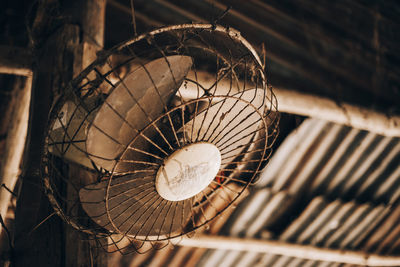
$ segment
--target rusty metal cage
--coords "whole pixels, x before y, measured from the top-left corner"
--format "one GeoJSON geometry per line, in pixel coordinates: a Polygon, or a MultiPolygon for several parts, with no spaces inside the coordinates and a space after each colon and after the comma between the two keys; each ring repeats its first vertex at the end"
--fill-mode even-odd
{"type": "Polygon", "coordinates": [[[210,24],[185,24],[161,28],[139,36],[107,51],[99,53],[98,58],[69,84],[62,96],[54,104],[50,115],[43,155],[43,182],[51,203],[58,215],[75,228],[87,233],[100,246],[111,252],[117,250],[122,253],[143,252],[143,245],[146,241],[154,248],[161,248],[172,240],[188,234],[207,224],[230,206],[253,181],[268,159],[278,131],[277,125],[279,120],[276,99],[266,81],[264,67],[255,50],[236,30],[210,24]],[[201,142],[213,144],[221,152],[221,166],[215,178],[199,193],[185,200],[171,201],[163,198],[157,192],[155,182],[157,172],[171,154],[188,145],[201,142]]]}

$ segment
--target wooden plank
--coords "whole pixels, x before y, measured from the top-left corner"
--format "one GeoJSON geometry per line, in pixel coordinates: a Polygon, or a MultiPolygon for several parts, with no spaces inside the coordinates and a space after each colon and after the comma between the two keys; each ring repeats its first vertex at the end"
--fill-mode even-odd
{"type": "Polygon", "coordinates": [[[26,76],[32,76],[32,56],[29,50],[21,47],[10,46],[0,45],[0,73],[17,75],[26,76]]]}
{"type": "Polygon", "coordinates": [[[33,54],[35,58],[34,79],[29,127],[27,152],[25,156],[22,186],[17,204],[15,239],[15,255],[14,262],[15,266],[106,266],[107,262],[103,256],[91,257],[93,252],[87,243],[83,245],[81,241],[87,237],[69,228],[58,216],[51,216],[54,211],[41,188],[41,172],[40,168],[44,137],[49,111],[55,97],[60,94],[67,83],[86,65],[92,60],[98,48],[102,46],[103,34],[104,18],[105,0],[78,1],[57,1],[49,0],[40,2],[37,11],[32,30],[32,35],[34,39],[35,49],[33,54]],[[49,214],[51,218],[40,224],[49,214]],[[66,244],[73,244],[77,244],[71,248],[66,244]],[[60,21],[60,17],[67,18],[60,21]]]}
{"type": "Polygon", "coordinates": [[[29,129],[28,142],[28,149],[24,166],[22,187],[20,192],[20,196],[17,202],[15,240],[15,249],[18,256],[15,259],[15,266],[31,266],[33,261],[40,266],[61,266],[63,261],[64,223],[60,218],[54,216],[35,230],[31,232],[40,222],[54,212],[41,188],[41,179],[40,162],[43,143],[44,129],[46,128],[47,118],[52,101],[52,96],[54,88],[59,88],[61,80],[66,80],[66,76],[71,76],[72,70],[65,72],[60,68],[64,60],[55,56],[58,52],[73,54],[76,50],[79,38],[79,28],[73,25],[69,25],[61,28],[57,31],[47,41],[44,47],[47,57],[42,51],[41,59],[38,66],[34,71],[35,80],[32,97],[32,105],[29,129]],[[53,71],[49,70],[49,66],[53,66],[53,71]],[[65,42],[66,38],[70,42],[65,42]]]}
{"type": "MultiPolygon", "coordinates": [[[[5,219],[10,200],[11,200],[11,194],[8,190],[13,191],[20,173],[20,165],[25,145],[27,131],[28,125],[29,109],[31,93],[32,77],[28,76],[29,77],[17,77],[15,81],[11,99],[8,103],[8,109],[12,110],[9,116],[5,116],[0,119],[0,126],[3,120],[7,120],[8,124],[4,150],[0,150],[1,159],[0,166],[0,184],[5,186],[0,188],[0,216],[5,219]],[[8,191],[4,188],[7,187],[8,191]]],[[[0,225],[0,232],[2,231],[2,227],[0,225]]]]}

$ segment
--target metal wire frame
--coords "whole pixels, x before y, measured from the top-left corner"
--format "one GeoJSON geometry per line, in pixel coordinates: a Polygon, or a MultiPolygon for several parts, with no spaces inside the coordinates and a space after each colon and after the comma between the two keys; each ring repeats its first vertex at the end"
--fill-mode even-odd
{"type": "Polygon", "coordinates": [[[170,239],[186,235],[205,225],[225,210],[255,178],[260,168],[268,158],[277,133],[278,116],[274,113],[277,109],[276,98],[266,84],[264,71],[260,60],[251,45],[233,29],[207,24],[186,24],[162,28],[137,37],[102,54],[69,85],[65,93],[54,106],[50,118],[43,159],[43,179],[46,192],[57,214],[73,227],[91,235],[89,239],[96,241],[100,247],[110,250],[114,249],[124,253],[135,251],[139,252],[148,240],[152,247],[159,248],[170,239]],[[136,216],[134,223],[142,225],[132,233],[129,228],[120,230],[122,224],[117,224],[110,202],[124,192],[111,195],[112,189],[122,185],[114,182],[133,174],[140,175],[145,179],[154,180],[155,173],[165,158],[176,150],[188,144],[202,141],[214,143],[221,151],[223,166],[216,178],[205,190],[189,200],[173,203],[158,196],[150,181],[148,187],[149,192],[138,190],[145,196],[152,192],[154,196],[145,202],[150,204],[142,215],[136,216]],[[122,144],[112,136],[107,136],[124,148],[120,156],[111,160],[115,161],[114,168],[108,170],[96,165],[92,159],[105,157],[88,153],[84,146],[86,139],[79,136],[91,126],[107,135],[106,130],[93,123],[93,118],[101,105],[107,105],[134,133],[130,142],[122,144]],[[177,102],[163,99],[146,63],[156,58],[164,58],[169,67],[176,88],[181,85],[175,79],[168,59],[169,55],[189,55],[193,58],[192,74],[195,78],[185,78],[183,87],[189,84],[206,92],[202,97],[198,92],[196,99],[187,101],[183,98],[179,89],[176,94],[177,102]],[[137,68],[144,68],[165,111],[157,117],[149,116],[144,105],[137,99],[119,72],[120,68],[125,67],[129,70],[135,63],[137,68]],[[89,219],[82,206],[86,204],[79,200],[79,190],[92,182],[104,183],[104,197],[105,213],[97,216],[106,216],[109,222],[107,225],[98,225],[89,219]],[[143,119],[147,126],[141,129],[135,129],[113,106],[106,98],[119,86],[128,92],[132,104],[137,106],[146,115],[143,119]],[[151,221],[158,208],[160,213],[167,215],[173,213],[172,218],[179,216],[179,227],[173,231],[174,223],[170,223],[170,231],[161,232],[166,219],[151,221]],[[215,79],[211,85],[205,85],[200,77],[204,65],[214,61],[215,79]],[[66,156],[72,148],[85,156],[91,165],[81,166],[66,156]],[[66,123],[59,114],[66,101],[71,101],[76,105],[66,123]],[[80,168],[90,177],[90,182],[71,177],[68,168],[80,168]],[[224,126],[219,128],[227,114],[236,112],[238,117],[248,109],[253,110],[237,121],[232,117],[224,126]],[[229,135],[232,129],[240,127],[247,121],[252,121],[247,126],[252,129],[246,132],[246,127],[235,133],[243,136],[237,139],[229,135]],[[110,59],[115,53],[127,54],[126,60],[116,65],[112,64],[110,59]],[[61,140],[54,140],[53,129],[56,122],[61,126],[62,136],[61,140]],[[204,206],[212,206],[215,210],[214,216],[205,216],[204,206]],[[218,198],[226,203],[225,207],[213,207],[213,198],[218,198]],[[227,103],[231,104],[225,114],[217,122],[215,114],[220,114],[227,103]],[[150,230],[156,224],[161,225],[158,235],[150,235],[150,230]],[[217,95],[222,84],[229,89],[222,94],[217,95]],[[262,101],[255,104],[258,97],[257,90],[262,90],[262,101]],[[148,145],[146,149],[134,145],[139,141],[148,145]],[[252,97],[243,98],[244,94],[254,90],[252,97]],[[118,170],[128,164],[130,171],[118,170]],[[130,157],[141,153],[140,160],[130,157]],[[145,224],[150,224],[149,230],[143,231],[145,224]],[[234,144],[246,139],[244,144],[234,144]],[[233,193],[237,193],[236,197],[229,197],[233,193]],[[185,209],[189,210],[191,214],[185,214],[185,209]],[[211,106],[217,108],[210,112],[211,106]],[[201,124],[195,122],[201,118],[201,124]],[[206,119],[212,115],[211,121],[206,119]],[[231,151],[236,152],[227,156],[231,151]],[[237,184],[241,189],[237,191],[237,184]]]}
{"type": "MultiPolygon", "coordinates": [[[[147,141],[148,137],[144,138],[147,131],[155,126],[158,122],[176,112],[176,111],[184,109],[188,105],[193,104],[199,101],[202,101],[214,98],[210,96],[191,101],[174,108],[167,112],[147,126],[132,142],[117,161],[115,169],[118,169],[120,163],[130,163],[135,164],[139,162],[126,160],[127,152],[132,148],[134,148],[137,141],[142,138],[147,141]]],[[[114,223],[115,215],[111,214],[109,205],[111,196],[114,198],[126,194],[126,191],[122,191],[112,195],[110,193],[111,189],[115,184],[112,185],[113,179],[118,179],[119,176],[117,172],[112,171],[107,187],[106,200],[106,206],[107,216],[114,229],[122,235],[126,235],[131,229],[125,231],[121,231],[118,226],[114,223]]],[[[254,177],[257,173],[260,165],[263,161],[266,148],[266,146],[257,160],[252,159],[248,161],[244,160],[240,160],[240,164],[245,165],[249,162],[259,164],[253,169],[243,168],[221,169],[221,171],[232,172],[236,172],[237,174],[246,173],[251,173],[254,177]]],[[[227,182],[223,183],[214,181],[209,185],[209,191],[213,192],[217,188],[213,188],[212,184],[216,184],[218,185],[217,189],[222,187],[222,190],[230,190],[228,181],[233,181],[235,180],[245,185],[246,185],[251,181],[253,177],[247,180],[243,180],[225,175],[223,177],[227,182]]],[[[148,187],[154,193],[154,197],[149,198],[145,203],[141,203],[141,205],[145,206],[147,202],[156,203],[157,207],[154,207],[154,211],[161,206],[163,202],[165,206],[171,203],[167,201],[157,203],[162,198],[157,195],[154,187],[148,187]]],[[[240,101],[245,102],[248,108],[251,108],[253,113],[263,118],[263,116],[250,102],[231,96],[230,98],[240,101]]],[[[156,164],[155,171],[164,163],[157,158],[153,157],[148,160],[148,162],[143,162],[145,166],[147,164],[156,164]]],[[[171,154],[176,150],[181,148],[190,143],[188,139],[178,145],[178,141],[174,144],[174,148],[170,150],[167,156],[171,154]]],[[[186,233],[187,230],[174,235],[168,235],[165,237],[157,236],[156,239],[161,240],[172,238],[186,233]]],[[[194,224],[189,231],[193,230],[209,222],[211,219],[206,218],[206,219],[202,224],[196,223],[194,224]]],[[[135,233],[134,238],[139,239],[149,240],[150,237],[146,234],[144,238],[135,233]]],[[[170,136],[177,135],[175,128],[172,124],[169,130],[175,134],[170,133],[170,136]]],[[[267,144],[265,141],[265,137],[259,139],[255,139],[250,144],[263,140],[265,145],[267,144]]],[[[162,147],[157,147],[158,150],[158,155],[164,153],[162,147]]],[[[141,223],[141,227],[147,223],[147,219],[141,223]]],[[[267,126],[263,125],[259,127],[265,131],[266,127],[267,126]]],[[[222,157],[226,154],[220,149],[222,157]]],[[[167,140],[164,140],[165,144],[163,144],[167,147],[167,140]]],[[[210,200],[205,194],[206,201],[210,200]]],[[[144,178],[148,173],[143,173],[144,178]]],[[[234,200],[229,200],[228,205],[234,200]]],[[[192,203],[192,208],[197,207],[192,203]]],[[[246,186],[242,186],[242,190],[244,190],[246,186]]],[[[179,205],[186,205],[183,202],[179,205]]],[[[217,143],[217,147],[222,148],[217,143]]],[[[137,168],[133,171],[137,173],[137,168]]],[[[124,173],[125,176],[130,173],[124,173]]],[[[204,192],[198,193],[203,195],[204,192]]],[[[241,192],[237,192],[239,196],[241,192]]],[[[132,206],[136,205],[132,202],[132,206]]],[[[121,202],[128,201],[129,200],[125,200],[121,202]]],[[[127,210],[131,208],[132,207],[128,207],[127,210]]],[[[161,137],[159,140],[163,140],[161,137]]],[[[229,161],[225,162],[229,164],[229,161]]],[[[153,176],[155,178],[155,172],[153,176]]],[[[201,205],[199,205],[201,211],[201,205]]],[[[161,214],[163,207],[160,212],[161,214]]],[[[138,222],[135,221],[134,224],[138,222]]],[[[182,129],[183,125],[181,125],[182,129]]]]}

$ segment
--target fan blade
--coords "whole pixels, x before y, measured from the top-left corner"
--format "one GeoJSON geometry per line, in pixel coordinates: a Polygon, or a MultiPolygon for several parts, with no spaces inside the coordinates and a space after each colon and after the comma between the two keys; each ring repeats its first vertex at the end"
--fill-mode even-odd
{"type": "Polygon", "coordinates": [[[93,168],[90,158],[87,156],[85,144],[86,138],[86,132],[91,119],[94,117],[92,113],[88,114],[81,106],[76,104],[72,101],[66,101],[59,112],[59,115],[52,128],[49,134],[48,150],[52,154],[63,157],[63,159],[80,164],[89,168],[93,168]]]}
{"type": "Polygon", "coordinates": [[[221,153],[222,160],[221,169],[225,166],[246,148],[254,137],[261,122],[260,117],[254,110],[258,110],[262,115],[265,107],[265,92],[261,89],[251,89],[240,93],[233,95],[234,98],[214,97],[213,102],[208,108],[200,112],[180,129],[181,132],[185,128],[186,135],[190,142],[204,141],[212,143],[217,146],[221,153]],[[253,107],[249,106],[246,102],[252,103],[253,107]],[[236,97],[246,101],[238,101],[236,97]]]}
{"type": "Polygon", "coordinates": [[[155,190],[154,183],[154,175],[148,175],[142,173],[113,178],[109,186],[109,180],[104,180],[98,183],[88,185],[80,189],[79,194],[81,204],[84,210],[91,218],[95,222],[100,226],[112,232],[117,232],[109,219],[110,218],[120,233],[137,237],[148,238],[154,237],[159,238],[162,236],[170,235],[181,230],[191,217],[190,205],[184,201],[174,202],[166,200],[159,196],[155,190]],[[105,199],[108,187],[108,215],[105,199]]]}
{"type": "Polygon", "coordinates": [[[196,70],[192,70],[188,72],[187,77],[186,75],[187,81],[183,84],[181,85],[176,94],[179,99],[180,104],[181,103],[195,99],[202,97],[205,93],[205,91],[202,86],[203,86],[198,80],[197,73],[200,72],[196,70]]]}
{"type": "Polygon", "coordinates": [[[99,166],[107,170],[111,170],[115,164],[115,160],[140,131],[153,120],[162,114],[166,105],[179,88],[192,66],[192,57],[175,55],[157,59],[152,61],[128,74],[124,80],[119,83],[108,97],[100,108],[89,129],[86,142],[86,148],[92,160],[99,166]]]}

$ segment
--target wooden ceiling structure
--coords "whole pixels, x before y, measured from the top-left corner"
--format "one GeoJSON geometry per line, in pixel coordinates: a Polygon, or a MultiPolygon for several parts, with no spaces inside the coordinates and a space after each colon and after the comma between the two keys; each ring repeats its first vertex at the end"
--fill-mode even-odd
{"type": "MultiPolygon", "coordinates": [[[[41,254],[40,266],[54,266],[54,262],[76,265],[95,262],[100,266],[331,266],[361,266],[365,264],[394,266],[400,257],[400,172],[400,142],[397,123],[400,113],[400,5],[397,1],[361,0],[320,1],[204,0],[133,0],[138,34],[166,25],[196,22],[216,23],[239,30],[266,60],[266,68],[270,85],[281,95],[283,111],[281,123],[281,135],[269,165],[260,176],[258,185],[250,189],[237,205],[201,232],[207,236],[181,241],[180,246],[144,254],[133,254],[126,256],[112,254],[94,259],[83,245],[73,246],[74,239],[83,237],[62,226],[62,221],[52,217],[35,230],[28,245],[20,244],[28,239],[24,238],[16,246],[21,251],[37,246],[27,257],[27,261],[17,261],[21,265],[41,254]],[[297,99],[302,99],[304,108],[292,110],[292,104],[297,99]],[[327,106],[335,106],[326,113],[322,112],[327,106]],[[42,259],[44,253],[52,254],[47,260],[42,259]],[[65,255],[65,251],[77,254],[73,257],[65,255]],[[313,112],[308,112],[313,105],[319,107],[313,112]],[[37,241],[49,233],[54,236],[37,241]],[[61,241],[63,245],[45,247],[61,241]],[[383,128],[378,127],[383,120],[383,128]]],[[[0,29],[2,50],[0,68],[19,62],[14,68],[25,72],[0,75],[0,110],[7,114],[13,114],[10,107],[15,95],[10,93],[18,84],[13,74],[32,77],[31,66],[37,71],[33,87],[64,84],[101,49],[107,49],[134,36],[130,0],[108,0],[103,8],[96,9],[96,1],[92,1],[78,12],[80,4],[71,4],[61,1],[46,1],[48,14],[40,13],[40,2],[21,1],[3,1],[0,16],[4,26],[0,29]],[[96,21],[92,16],[105,11],[105,20],[96,21]],[[75,60],[75,70],[61,67],[75,60]],[[83,46],[84,58],[78,47],[82,40],[89,45],[83,46]],[[55,64],[56,72],[48,71],[49,64],[55,64]],[[54,60],[61,49],[65,56],[54,60]],[[27,31],[26,25],[33,25],[34,32],[27,31]],[[44,53],[32,58],[31,51],[44,53]],[[104,34],[96,25],[105,25],[104,34]],[[13,61],[17,54],[22,59],[13,61]]],[[[20,210],[20,214],[35,217],[30,222],[17,225],[27,235],[40,222],[51,214],[51,208],[45,205],[46,200],[37,187],[39,177],[28,175],[27,181],[35,184],[20,191],[20,203],[32,203],[41,207],[41,213],[34,214],[38,209],[20,210]]],[[[0,119],[0,152],[6,151],[7,141],[12,125],[9,119],[0,119]]],[[[49,107],[50,95],[56,93],[50,88],[34,91],[33,97],[47,99],[43,103],[49,107]]],[[[32,159],[38,156],[40,142],[32,144],[25,157],[32,159]]],[[[36,107],[31,111],[43,117],[47,110],[36,103],[36,107]]],[[[28,174],[34,172],[34,163],[29,162],[25,165],[28,174]]],[[[24,77],[19,86],[30,83],[24,77]]],[[[40,133],[40,124],[32,130],[40,133]]],[[[35,139],[35,132],[28,134],[35,139]]],[[[23,234],[16,232],[16,239],[23,234]]]]}
{"type": "MultiPolygon", "coordinates": [[[[325,1],[316,3],[307,0],[297,1],[269,1],[253,0],[247,1],[225,0],[185,1],[173,0],[169,1],[161,0],[148,1],[136,0],[134,4],[139,33],[164,25],[195,22],[213,22],[230,6],[230,11],[222,19],[218,20],[219,24],[235,28],[261,52],[264,44],[271,86],[324,96],[339,102],[348,102],[388,112],[398,113],[398,104],[400,100],[399,75],[397,68],[399,61],[399,37],[398,28],[400,21],[398,14],[400,8],[395,1],[325,1]]],[[[133,34],[131,23],[131,9],[126,1],[110,0],[108,4],[106,16],[106,35],[105,45],[108,47],[122,41],[133,34]]]]}

